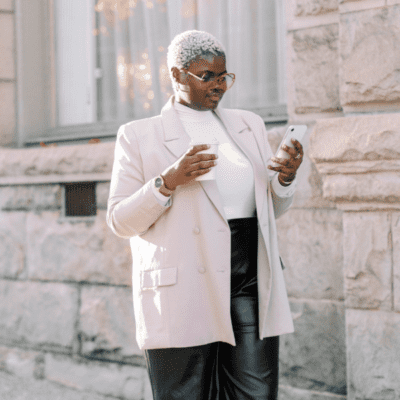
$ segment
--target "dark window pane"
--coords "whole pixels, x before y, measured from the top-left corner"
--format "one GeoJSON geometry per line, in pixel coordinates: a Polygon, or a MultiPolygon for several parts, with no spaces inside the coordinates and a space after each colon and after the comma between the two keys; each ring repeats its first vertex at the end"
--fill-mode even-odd
{"type": "Polygon", "coordinates": [[[73,183],[65,185],[65,202],[66,216],[92,216],[96,215],[97,207],[96,208],[95,187],[95,182],[86,182],[84,183],[73,183]]]}

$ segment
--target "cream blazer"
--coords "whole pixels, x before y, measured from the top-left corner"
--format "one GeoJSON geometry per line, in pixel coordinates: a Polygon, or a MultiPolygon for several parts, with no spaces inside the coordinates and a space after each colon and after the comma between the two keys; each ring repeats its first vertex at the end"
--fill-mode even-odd
{"type": "MultiPolygon", "coordinates": [[[[171,97],[159,116],[131,122],[120,127],[117,137],[107,214],[107,223],[115,234],[123,238],[130,238],[133,263],[132,270],[132,289],[137,342],[140,349],[147,349],[196,346],[218,341],[236,345],[230,313],[230,231],[215,181],[194,181],[186,185],[178,186],[169,205],[164,207],[157,200],[152,190],[154,179],[188,150],[190,140],[173,106],[174,97],[171,97]]],[[[256,207],[258,220],[258,260],[259,336],[261,338],[293,332],[293,324],[279,255],[275,220],[290,207],[293,195],[285,198],[276,196],[270,182],[273,175],[267,168],[267,162],[272,155],[263,120],[255,114],[247,111],[218,108],[217,113],[233,139],[249,159],[254,170],[256,207]]]]}

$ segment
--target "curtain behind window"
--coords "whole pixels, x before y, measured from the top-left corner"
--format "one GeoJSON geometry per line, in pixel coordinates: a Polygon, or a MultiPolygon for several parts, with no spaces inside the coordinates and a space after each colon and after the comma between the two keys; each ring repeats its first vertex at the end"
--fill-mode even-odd
{"type": "MultiPolygon", "coordinates": [[[[227,70],[236,74],[236,83],[225,97],[222,106],[247,109],[273,106],[283,102],[278,95],[279,91],[276,23],[277,19],[274,1],[254,0],[88,0],[88,29],[91,36],[82,43],[74,42],[74,48],[84,47],[89,55],[86,59],[78,54],[83,54],[82,50],[71,53],[76,59],[74,76],[68,74],[66,68],[59,65],[57,70],[65,72],[56,79],[63,84],[58,94],[59,120],[60,125],[88,122],[126,121],[159,114],[162,107],[173,93],[167,66],[167,48],[174,36],[188,29],[206,30],[216,36],[227,49],[227,70]],[[68,79],[77,80],[76,64],[80,65],[81,74],[80,81],[90,81],[85,99],[81,99],[80,85],[68,85],[68,79]],[[86,121],[75,118],[73,110],[65,112],[72,100],[75,109],[80,109],[80,100],[83,107],[90,108],[86,121]],[[83,68],[83,64],[91,64],[92,75],[83,68]]],[[[74,22],[65,22],[67,18],[73,18],[73,10],[78,10],[84,0],[70,0],[58,6],[58,24],[67,26],[69,30],[73,29],[74,22]]],[[[69,58],[61,55],[69,38],[61,30],[58,35],[59,49],[57,60],[59,64],[69,58]]],[[[81,17],[74,19],[80,24],[84,23],[81,17]]]]}

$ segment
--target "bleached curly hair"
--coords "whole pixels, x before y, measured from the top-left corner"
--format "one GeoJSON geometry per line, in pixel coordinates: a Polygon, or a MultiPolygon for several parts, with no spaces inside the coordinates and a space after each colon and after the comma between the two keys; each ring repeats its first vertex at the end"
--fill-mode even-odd
{"type": "Polygon", "coordinates": [[[184,68],[188,68],[191,62],[198,56],[203,56],[209,54],[220,56],[225,56],[225,50],[221,43],[212,35],[208,32],[195,30],[189,30],[175,36],[168,48],[167,59],[168,67],[172,83],[174,79],[172,75],[172,67],[176,67],[179,69],[184,68]]]}

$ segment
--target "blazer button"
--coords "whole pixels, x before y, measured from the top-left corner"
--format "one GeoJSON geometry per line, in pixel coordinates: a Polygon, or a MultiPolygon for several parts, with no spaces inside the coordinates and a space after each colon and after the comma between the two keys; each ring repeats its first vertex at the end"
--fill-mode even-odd
{"type": "Polygon", "coordinates": [[[198,270],[198,272],[202,273],[206,273],[204,272],[206,271],[204,267],[199,267],[198,270]]]}
{"type": "Polygon", "coordinates": [[[193,230],[193,231],[195,234],[199,234],[200,233],[200,229],[197,227],[196,226],[193,230]]]}

